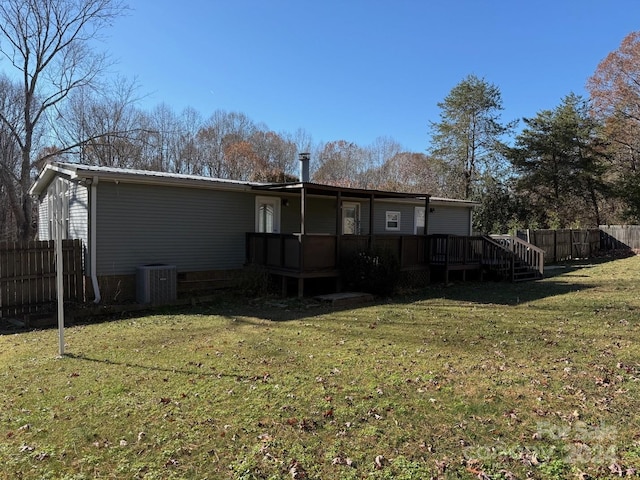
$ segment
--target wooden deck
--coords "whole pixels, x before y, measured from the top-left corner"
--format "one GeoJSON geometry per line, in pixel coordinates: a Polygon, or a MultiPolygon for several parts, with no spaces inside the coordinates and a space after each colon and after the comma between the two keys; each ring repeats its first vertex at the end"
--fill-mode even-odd
{"type": "Polygon", "coordinates": [[[345,259],[356,252],[380,249],[390,251],[398,260],[401,270],[441,270],[444,274],[445,283],[449,281],[449,272],[462,271],[464,280],[467,271],[478,270],[481,274],[492,273],[498,278],[513,279],[519,253],[530,254],[519,244],[512,242],[521,252],[515,251],[503,242],[484,236],[425,235],[370,235],[288,234],[246,233],[246,264],[263,266],[272,273],[283,277],[283,291],[286,287],[286,278],[298,278],[298,294],[302,295],[305,278],[339,278],[341,267],[345,259]]]}

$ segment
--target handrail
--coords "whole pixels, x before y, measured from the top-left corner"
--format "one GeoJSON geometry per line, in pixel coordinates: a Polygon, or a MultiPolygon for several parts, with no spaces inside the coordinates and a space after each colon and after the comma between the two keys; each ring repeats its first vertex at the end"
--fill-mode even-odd
{"type": "Polygon", "coordinates": [[[485,256],[488,267],[503,276],[513,280],[514,259],[515,254],[495,240],[488,236],[482,236],[485,247],[485,256]]]}
{"type": "Polygon", "coordinates": [[[504,247],[513,252],[518,256],[518,258],[537,271],[542,275],[544,274],[544,250],[513,235],[492,235],[489,237],[502,244],[504,242],[504,247]]]}

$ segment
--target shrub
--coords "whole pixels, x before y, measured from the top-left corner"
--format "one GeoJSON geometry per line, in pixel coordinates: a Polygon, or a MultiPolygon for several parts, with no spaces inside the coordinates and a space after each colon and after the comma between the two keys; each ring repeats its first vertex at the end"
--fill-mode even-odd
{"type": "Polygon", "coordinates": [[[388,295],[393,294],[400,278],[400,268],[398,260],[394,254],[388,249],[374,249],[370,251],[358,251],[349,256],[343,261],[342,270],[344,284],[348,288],[378,295],[388,295]]]}
{"type": "Polygon", "coordinates": [[[238,273],[236,281],[237,287],[237,292],[245,296],[267,296],[275,292],[274,282],[272,277],[266,269],[256,266],[249,266],[238,273]]]}

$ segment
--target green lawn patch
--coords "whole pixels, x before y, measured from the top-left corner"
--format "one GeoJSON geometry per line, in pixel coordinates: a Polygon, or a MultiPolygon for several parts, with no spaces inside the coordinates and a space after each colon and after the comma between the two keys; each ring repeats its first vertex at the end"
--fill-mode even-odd
{"type": "Polygon", "coordinates": [[[640,256],[595,264],[573,264],[536,283],[469,283],[440,286],[358,308],[339,310],[296,300],[262,299],[247,302],[229,299],[185,310],[66,328],[67,356],[58,359],[56,329],[0,335],[0,479],[162,479],[179,478],[294,479],[557,478],[619,478],[640,472],[640,300],[640,256]]]}

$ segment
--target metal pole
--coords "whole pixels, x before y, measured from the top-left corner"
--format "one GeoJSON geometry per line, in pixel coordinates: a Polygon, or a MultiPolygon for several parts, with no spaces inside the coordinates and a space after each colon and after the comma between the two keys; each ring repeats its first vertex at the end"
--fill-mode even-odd
{"type": "Polygon", "coordinates": [[[59,334],[59,356],[64,356],[64,293],[62,243],[62,199],[59,193],[57,201],[56,216],[58,217],[56,220],[56,237],[55,241],[56,253],[56,280],[57,302],[58,332],[59,334]]]}

